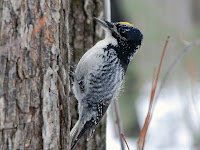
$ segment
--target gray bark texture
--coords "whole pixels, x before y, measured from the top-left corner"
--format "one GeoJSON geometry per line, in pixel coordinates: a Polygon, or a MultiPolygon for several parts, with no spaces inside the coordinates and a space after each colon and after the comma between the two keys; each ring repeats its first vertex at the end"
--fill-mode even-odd
{"type": "MultiPolygon", "coordinates": [[[[69,67],[72,62],[77,63],[82,55],[102,37],[102,31],[98,25],[93,21],[93,16],[103,18],[103,0],[0,0],[0,150],[32,150],[36,149],[53,150],[70,150],[70,138],[69,136],[70,130],[78,119],[77,108],[77,102],[74,97],[71,89],[71,85],[69,73],[69,67]],[[44,15],[46,19],[44,27],[38,30],[38,25],[44,15]]],[[[92,139],[86,143],[86,137],[82,138],[76,149],[79,150],[105,150],[105,134],[106,136],[105,118],[98,127],[92,139]]]]}

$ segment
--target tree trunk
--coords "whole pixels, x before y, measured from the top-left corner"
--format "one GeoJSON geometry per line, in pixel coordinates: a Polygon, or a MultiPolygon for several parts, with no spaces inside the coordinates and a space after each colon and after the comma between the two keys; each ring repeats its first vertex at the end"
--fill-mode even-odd
{"type": "MultiPolygon", "coordinates": [[[[102,31],[94,22],[92,16],[103,18],[103,4],[102,0],[72,0],[57,0],[53,1],[49,0],[37,0],[33,1],[29,0],[1,0],[0,3],[0,91],[0,150],[31,149],[50,149],[54,150],[61,149],[70,149],[70,141],[69,134],[71,128],[77,120],[78,116],[77,111],[77,103],[72,94],[70,80],[68,73],[71,62],[77,62],[85,51],[94,45],[97,40],[102,36],[102,31]]],[[[88,149],[101,150],[105,149],[105,121],[103,121],[98,128],[93,137],[89,142],[85,142],[86,137],[83,137],[77,146],[77,150],[88,149]]]]}

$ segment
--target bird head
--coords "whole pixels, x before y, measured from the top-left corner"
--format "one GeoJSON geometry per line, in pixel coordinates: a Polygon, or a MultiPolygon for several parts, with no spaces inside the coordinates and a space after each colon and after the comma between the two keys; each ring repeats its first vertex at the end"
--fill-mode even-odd
{"type": "Polygon", "coordinates": [[[126,47],[131,49],[134,50],[135,53],[136,51],[141,45],[142,39],[143,41],[143,36],[139,29],[136,28],[131,24],[127,22],[116,22],[116,23],[100,20],[102,19],[94,18],[98,23],[102,26],[106,33],[106,36],[112,35],[115,39],[117,39],[119,46],[126,47]]]}

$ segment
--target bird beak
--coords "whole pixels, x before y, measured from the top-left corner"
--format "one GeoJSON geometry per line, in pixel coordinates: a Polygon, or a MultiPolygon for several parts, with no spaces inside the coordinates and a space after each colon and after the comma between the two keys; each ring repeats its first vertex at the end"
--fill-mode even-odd
{"type": "Polygon", "coordinates": [[[111,29],[113,27],[113,23],[106,21],[104,21],[95,17],[94,16],[94,20],[98,22],[96,23],[98,23],[102,26],[106,28],[111,29]]]}

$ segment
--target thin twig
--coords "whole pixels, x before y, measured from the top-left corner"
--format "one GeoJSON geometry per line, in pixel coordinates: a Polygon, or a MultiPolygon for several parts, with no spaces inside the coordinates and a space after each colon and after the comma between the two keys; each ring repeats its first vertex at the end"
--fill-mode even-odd
{"type": "Polygon", "coordinates": [[[179,34],[179,38],[182,43],[186,46],[190,45],[191,43],[191,42],[184,40],[184,39],[181,32],[177,33],[179,34]]]}
{"type": "MultiPolygon", "coordinates": [[[[155,87],[157,84],[158,80],[161,68],[164,56],[168,43],[170,36],[168,36],[168,37],[165,44],[163,52],[161,58],[159,67],[156,79],[155,87]]],[[[155,93],[154,92],[154,94],[155,94],[155,93]]]]}
{"type": "MultiPolygon", "coordinates": [[[[197,82],[197,78],[196,74],[197,72],[195,64],[193,59],[190,59],[188,62],[188,70],[190,78],[191,89],[192,99],[192,104],[197,117],[198,118],[200,118],[199,109],[198,111],[198,106],[197,102],[198,102],[196,95],[197,95],[197,88],[196,84],[197,82]]],[[[198,131],[200,128],[200,120],[196,120],[198,121],[198,131]]]]}
{"type": "Polygon", "coordinates": [[[126,140],[125,135],[124,137],[123,133],[121,133],[121,136],[126,144],[126,145],[128,149],[129,150],[130,150],[130,149],[126,140]]]}
{"type": "Polygon", "coordinates": [[[138,140],[138,150],[143,150],[144,148],[144,147],[146,136],[147,131],[152,117],[152,109],[154,102],[154,98],[157,85],[158,81],[161,68],[165,52],[168,44],[168,41],[170,37],[169,35],[166,41],[166,44],[165,44],[163,52],[161,58],[158,71],[157,73],[156,80],[154,78],[155,78],[155,75],[153,75],[153,81],[154,85],[153,84],[151,94],[149,107],[147,115],[145,121],[143,128],[140,134],[140,136],[138,140]],[[154,81],[154,79],[155,80],[155,84],[154,81]]]}
{"type": "Polygon", "coordinates": [[[162,80],[159,88],[158,89],[157,93],[155,97],[154,104],[155,102],[154,106],[154,108],[157,101],[163,87],[166,81],[169,76],[169,75],[172,71],[176,65],[181,59],[185,54],[185,53],[189,51],[193,48],[199,46],[200,46],[200,39],[197,40],[193,42],[188,46],[181,51],[177,56],[170,66],[167,70],[162,80]]]}
{"type": "Polygon", "coordinates": [[[152,84],[152,88],[150,89],[153,89],[155,82],[156,70],[156,66],[153,71],[153,75],[152,84]]]}
{"type": "MultiPolygon", "coordinates": [[[[118,128],[118,132],[120,136],[121,134],[123,131],[123,130],[120,117],[119,103],[117,98],[114,98],[113,101],[114,107],[116,118],[116,123],[118,128]]],[[[120,137],[121,149],[124,150],[125,150],[125,146],[123,140],[121,136],[118,137],[120,137]]]]}

